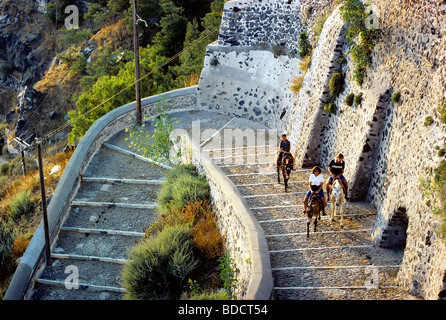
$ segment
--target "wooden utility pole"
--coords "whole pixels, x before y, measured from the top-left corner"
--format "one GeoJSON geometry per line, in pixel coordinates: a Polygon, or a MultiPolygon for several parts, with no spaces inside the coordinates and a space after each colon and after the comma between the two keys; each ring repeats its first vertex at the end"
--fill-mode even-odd
{"type": "Polygon", "coordinates": [[[22,166],[22,170],[23,176],[26,176],[26,169],[25,158],[24,149],[23,146],[21,152],[22,166]]]}
{"type": "Polygon", "coordinates": [[[37,145],[38,147],[38,156],[39,168],[40,184],[42,209],[43,213],[44,226],[46,254],[47,265],[51,265],[51,255],[50,251],[51,249],[49,237],[49,231],[48,222],[47,209],[45,189],[42,158],[41,151],[41,141],[39,141],[37,145]]]}
{"type": "Polygon", "coordinates": [[[132,0],[133,4],[133,35],[135,63],[135,77],[136,81],[135,85],[136,95],[136,112],[137,124],[138,126],[142,125],[141,99],[140,86],[140,76],[139,53],[138,29],[138,24],[137,13],[137,0],[132,0]]]}

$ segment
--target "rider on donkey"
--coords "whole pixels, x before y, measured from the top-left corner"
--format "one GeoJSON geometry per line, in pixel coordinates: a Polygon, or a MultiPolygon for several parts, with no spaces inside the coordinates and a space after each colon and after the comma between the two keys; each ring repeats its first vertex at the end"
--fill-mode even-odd
{"type": "Polygon", "coordinates": [[[329,165],[328,170],[330,174],[330,176],[327,181],[326,187],[326,191],[329,196],[329,188],[332,184],[335,179],[339,179],[343,187],[344,194],[346,200],[350,200],[347,195],[348,187],[348,183],[344,176],[343,176],[345,165],[343,154],[339,153],[336,158],[331,161],[329,165]]]}
{"type": "Polygon", "coordinates": [[[324,196],[323,187],[324,179],[319,166],[315,166],[312,170],[312,173],[309,178],[309,185],[310,189],[306,195],[303,202],[307,203],[310,198],[316,195],[318,195],[320,199],[322,206],[322,214],[325,215],[325,208],[327,204],[327,201],[324,196]]]}
{"type": "Polygon", "coordinates": [[[289,153],[290,153],[291,147],[290,143],[287,139],[287,138],[286,134],[282,134],[281,139],[282,137],[281,143],[280,141],[279,149],[277,152],[277,153],[274,164],[277,168],[279,165],[278,160],[282,158],[284,154],[289,153]]]}

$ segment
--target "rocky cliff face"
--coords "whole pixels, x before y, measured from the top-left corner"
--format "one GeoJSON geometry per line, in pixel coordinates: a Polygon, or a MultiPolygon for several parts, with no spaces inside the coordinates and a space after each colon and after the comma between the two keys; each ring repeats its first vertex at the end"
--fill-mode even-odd
{"type": "Polygon", "coordinates": [[[45,95],[33,88],[34,84],[43,78],[56,54],[55,42],[52,36],[54,28],[44,15],[44,9],[47,1],[12,1],[2,0],[0,4],[1,10],[0,15],[0,60],[2,67],[0,74],[0,94],[3,98],[0,107],[0,118],[4,118],[8,124],[9,132],[26,140],[33,140],[35,136],[35,131],[31,129],[28,117],[30,113],[37,110],[45,95]],[[5,97],[16,97],[7,99],[5,97]]]}

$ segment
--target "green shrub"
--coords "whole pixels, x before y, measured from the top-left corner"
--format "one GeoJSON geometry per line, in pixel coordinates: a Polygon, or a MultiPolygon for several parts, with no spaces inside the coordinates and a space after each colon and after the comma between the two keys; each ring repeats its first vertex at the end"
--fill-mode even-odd
{"type": "Polygon", "coordinates": [[[335,113],[337,108],[336,109],[336,105],[335,103],[331,101],[324,105],[324,110],[328,111],[330,114],[334,114],[335,113]]]}
{"type": "Polygon", "coordinates": [[[23,216],[30,216],[34,211],[36,207],[37,203],[36,199],[33,198],[30,190],[26,190],[14,196],[13,197],[12,201],[9,206],[10,218],[15,221],[19,220],[23,216]]]}
{"type": "Polygon", "coordinates": [[[446,124],[446,99],[445,99],[439,104],[438,109],[439,113],[440,111],[440,119],[442,123],[446,124]]]}
{"type": "Polygon", "coordinates": [[[311,53],[312,49],[312,47],[310,43],[306,32],[301,32],[299,35],[298,45],[299,49],[299,56],[300,58],[304,58],[308,57],[311,53]]]}
{"type": "Polygon", "coordinates": [[[10,181],[9,177],[5,176],[0,176],[0,198],[3,197],[6,192],[6,190],[10,182],[10,181]]]}
{"type": "Polygon", "coordinates": [[[225,255],[218,259],[220,266],[221,271],[220,276],[224,283],[225,296],[228,300],[235,299],[234,291],[236,290],[238,281],[236,277],[235,270],[235,266],[231,258],[229,253],[226,253],[225,255]]]}
{"type": "Polygon", "coordinates": [[[432,116],[427,116],[425,119],[424,126],[428,126],[432,125],[434,121],[432,116]]]}
{"type": "Polygon", "coordinates": [[[0,219],[0,266],[2,265],[12,246],[17,236],[17,231],[13,223],[9,221],[6,221],[2,219],[0,219]]]}
{"type": "MultiPolygon", "coordinates": [[[[22,175],[23,174],[22,167],[22,160],[21,156],[18,156],[12,160],[10,164],[9,170],[9,174],[14,177],[18,177],[22,175]]],[[[33,158],[25,156],[25,161],[26,171],[27,173],[38,169],[36,162],[33,158]]]]}
{"type": "Polygon", "coordinates": [[[0,166],[0,174],[3,175],[8,175],[10,170],[10,166],[9,162],[3,162],[0,166]]]}
{"type": "Polygon", "coordinates": [[[434,210],[434,214],[440,215],[442,218],[442,223],[438,231],[446,240],[446,160],[443,160],[440,164],[434,171],[434,176],[433,183],[435,184],[436,194],[440,203],[439,208],[434,210]]]}
{"type": "Polygon", "coordinates": [[[212,291],[208,293],[205,292],[203,293],[191,295],[192,296],[188,299],[191,300],[227,300],[226,294],[223,290],[215,292],[216,291],[212,291]]]}
{"type": "Polygon", "coordinates": [[[357,106],[361,105],[363,98],[363,93],[360,93],[354,97],[354,104],[357,106]]]}
{"type": "Polygon", "coordinates": [[[162,187],[158,195],[158,208],[160,213],[168,213],[172,209],[178,210],[189,202],[194,202],[198,200],[207,199],[210,195],[210,190],[208,182],[204,176],[198,176],[194,167],[189,165],[187,166],[179,165],[167,175],[166,182],[162,187]]]}
{"type": "Polygon", "coordinates": [[[367,67],[371,64],[370,54],[380,34],[380,30],[376,29],[366,29],[365,21],[369,15],[366,11],[365,5],[359,0],[344,0],[340,7],[341,16],[346,24],[347,25],[346,32],[346,39],[350,47],[349,52],[355,65],[355,69],[353,73],[353,77],[358,84],[362,86],[367,67]]]}
{"type": "Polygon", "coordinates": [[[355,96],[354,93],[352,93],[348,95],[347,96],[345,100],[345,102],[348,106],[352,106],[353,105],[355,96]]]}
{"type": "Polygon", "coordinates": [[[130,300],[177,299],[180,295],[186,279],[187,275],[195,269],[198,265],[198,261],[194,256],[192,239],[188,226],[184,226],[170,227],[165,229],[155,238],[145,240],[140,244],[131,250],[129,257],[129,261],[124,267],[122,276],[124,281],[123,285],[127,289],[125,297],[130,300]]]}
{"type": "Polygon", "coordinates": [[[333,98],[337,97],[341,94],[344,89],[344,83],[345,75],[341,72],[335,72],[332,76],[329,81],[329,86],[330,94],[333,98]]]}
{"type": "Polygon", "coordinates": [[[401,97],[401,93],[399,91],[397,92],[396,92],[393,94],[391,99],[394,104],[398,104],[400,101],[401,97]]]}
{"type": "Polygon", "coordinates": [[[194,176],[198,176],[197,169],[196,171],[196,166],[191,164],[186,164],[182,165],[178,165],[173,168],[166,176],[166,182],[169,184],[174,184],[177,179],[181,176],[186,175],[194,176]]]}

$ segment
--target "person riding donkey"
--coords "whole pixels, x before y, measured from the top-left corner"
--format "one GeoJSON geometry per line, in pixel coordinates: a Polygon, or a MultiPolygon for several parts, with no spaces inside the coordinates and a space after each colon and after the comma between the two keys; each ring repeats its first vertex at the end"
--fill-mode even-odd
{"type": "Polygon", "coordinates": [[[294,159],[290,152],[291,148],[291,145],[287,138],[286,134],[282,134],[281,139],[282,137],[281,143],[280,141],[279,149],[277,152],[274,164],[277,168],[279,165],[279,159],[283,159],[281,158],[286,154],[290,154],[291,158],[291,159],[294,163],[294,159]]]}
{"type": "Polygon", "coordinates": [[[328,170],[330,174],[326,184],[326,191],[327,195],[330,195],[330,187],[335,179],[339,179],[343,187],[344,195],[345,195],[345,199],[349,201],[350,199],[347,195],[348,187],[348,183],[344,176],[343,176],[345,165],[344,158],[343,154],[339,153],[336,157],[336,158],[331,161],[328,167],[328,170]]]}
{"type": "Polygon", "coordinates": [[[324,196],[323,187],[324,180],[321,169],[318,165],[312,168],[312,173],[309,178],[309,185],[310,189],[307,193],[303,201],[307,204],[309,199],[316,195],[319,196],[320,201],[322,205],[321,207],[322,209],[322,215],[326,216],[325,212],[325,208],[327,204],[327,201],[324,196]]]}

